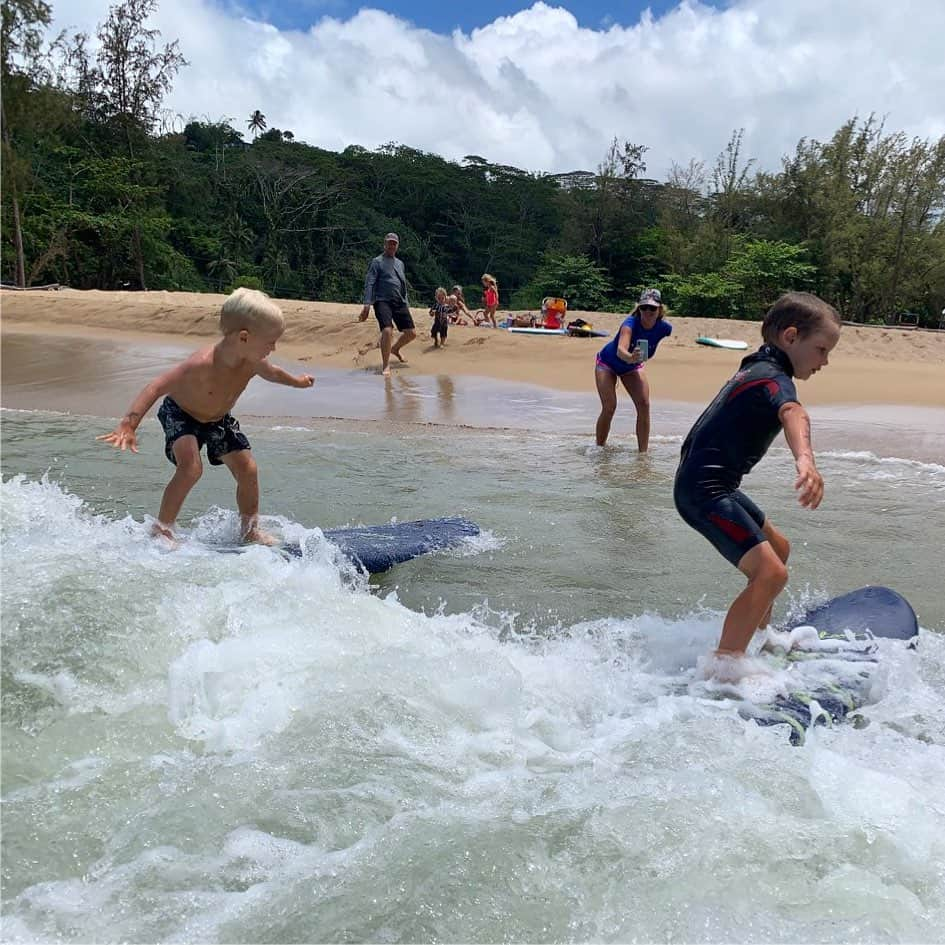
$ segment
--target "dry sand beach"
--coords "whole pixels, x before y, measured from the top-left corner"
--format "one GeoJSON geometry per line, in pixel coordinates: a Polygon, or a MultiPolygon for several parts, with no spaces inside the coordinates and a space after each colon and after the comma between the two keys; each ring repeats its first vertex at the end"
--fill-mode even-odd
{"type": "MultiPolygon", "coordinates": [[[[132,340],[141,333],[191,346],[216,336],[222,295],[161,292],[113,292],[67,290],[2,293],[2,325],[5,333],[132,340]]],[[[945,408],[945,332],[846,326],[829,368],[800,390],[805,403],[813,405],[907,405],[945,408]]],[[[593,391],[594,354],[605,339],[521,336],[499,330],[452,325],[446,349],[432,348],[426,306],[413,305],[419,336],[405,351],[410,365],[396,369],[395,374],[470,376],[539,385],[559,391],[593,391]]],[[[695,343],[701,335],[745,340],[751,349],[759,343],[759,323],[670,316],[675,333],[662,344],[649,372],[654,399],[699,403],[711,398],[740,361],[741,352],[708,348],[695,343]]],[[[380,364],[375,321],[357,322],[358,305],[280,300],[288,326],[276,357],[342,370],[372,371],[380,364]]],[[[600,330],[615,332],[622,315],[573,311],[568,318],[583,317],[600,330]]],[[[36,364],[36,385],[57,383],[54,368],[44,379],[42,362],[36,364]]]]}

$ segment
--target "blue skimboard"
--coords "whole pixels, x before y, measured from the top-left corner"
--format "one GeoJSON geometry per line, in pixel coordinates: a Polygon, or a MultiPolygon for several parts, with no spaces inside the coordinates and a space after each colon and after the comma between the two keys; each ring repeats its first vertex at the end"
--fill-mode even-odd
{"type": "Polygon", "coordinates": [[[763,725],[789,725],[791,744],[802,744],[810,725],[864,720],[855,714],[868,700],[870,679],[880,659],[879,649],[874,641],[878,639],[897,640],[914,649],[918,641],[918,622],[914,610],[902,595],[886,587],[863,587],[814,608],[784,629],[805,626],[816,627],[818,642],[810,648],[801,647],[787,652],[777,651],[771,656],[782,669],[798,663],[800,689],[778,698],[767,706],[747,705],[740,711],[743,717],[750,718],[763,725]]]}
{"type": "MultiPolygon", "coordinates": [[[[323,533],[326,539],[338,547],[347,558],[371,574],[384,572],[396,565],[428,553],[457,546],[464,540],[480,534],[477,524],[460,517],[439,518],[379,525],[325,529],[323,533]]],[[[274,547],[289,555],[301,558],[303,552],[299,544],[282,544],[274,547]]],[[[242,551],[252,546],[222,547],[217,550],[228,552],[242,551]]]]}

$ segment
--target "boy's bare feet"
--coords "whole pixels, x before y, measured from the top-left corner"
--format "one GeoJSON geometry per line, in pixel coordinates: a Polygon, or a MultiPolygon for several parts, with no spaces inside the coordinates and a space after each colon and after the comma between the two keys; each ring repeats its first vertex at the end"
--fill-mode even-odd
{"type": "Polygon", "coordinates": [[[172,548],[177,548],[179,543],[173,532],[172,527],[155,520],[152,524],[151,529],[151,537],[161,539],[167,543],[172,548]]]}
{"type": "Polygon", "coordinates": [[[397,358],[400,363],[404,364],[408,363],[400,353],[398,350],[392,349],[391,354],[397,358]]]}
{"type": "Polygon", "coordinates": [[[271,546],[277,544],[278,540],[275,536],[263,531],[257,526],[253,526],[243,535],[242,540],[243,544],[256,543],[267,546],[271,546]]]}
{"type": "Polygon", "coordinates": [[[380,372],[381,376],[389,377],[391,374],[391,370],[389,365],[385,367],[380,372]]]}
{"type": "Polygon", "coordinates": [[[737,684],[747,679],[771,677],[772,668],[762,660],[748,655],[743,651],[736,651],[718,649],[698,662],[703,678],[721,683],[737,684]]]}

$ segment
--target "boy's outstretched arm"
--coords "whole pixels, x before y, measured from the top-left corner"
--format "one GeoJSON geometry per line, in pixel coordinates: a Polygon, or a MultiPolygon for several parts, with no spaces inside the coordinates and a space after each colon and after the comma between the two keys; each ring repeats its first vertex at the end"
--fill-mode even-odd
{"type": "Polygon", "coordinates": [[[822,501],[824,489],[823,479],[816,467],[812,447],[809,414],[798,402],[791,402],[782,406],[779,412],[779,418],[783,427],[786,441],[795,458],[797,477],[794,486],[798,493],[798,501],[804,507],[816,509],[822,501]]]}
{"type": "Polygon", "coordinates": [[[305,388],[312,387],[315,379],[312,375],[306,374],[295,376],[265,359],[260,362],[256,371],[256,375],[270,382],[298,388],[305,388]]]}
{"type": "Polygon", "coordinates": [[[183,363],[164,373],[144,387],[114,430],[110,433],[96,438],[122,450],[130,448],[132,452],[137,452],[136,430],[145,415],[159,397],[168,393],[173,384],[181,377],[184,367],[183,363]]]}

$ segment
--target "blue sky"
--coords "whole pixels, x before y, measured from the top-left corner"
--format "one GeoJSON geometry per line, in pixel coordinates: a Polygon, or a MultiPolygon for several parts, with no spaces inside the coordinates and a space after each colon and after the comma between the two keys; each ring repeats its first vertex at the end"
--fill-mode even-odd
{"type": "MultiPolygon", "coordinates": [[[[223,0],[222,6],[231,10],[241,10],[250,15],[255,14],[282,29],[305,29],[326,15],[347,20],[360,9],[367,7],[383,10],[422,28],[446,35],[458,27],[466,33],[489,24],[499,17],[512,15],[533,5],[525,0],[476,0],[472,2],[456,2],[452,0],[378,0],[368,3],[357,0],[243,0],[237,3],[223,0]]],[[[558,2],[547,0],[550,6],[562,6],[570,11],[582,27],[599,30],[614,24],[628,26],[636,24],[647,7],[657,18],[678,4],[672,0],[653,0],[649,3],[635,0],[565,0],[558,2]]],[[[709,0],[701,0],[705,6],[721,6],[709,0]]]]}

